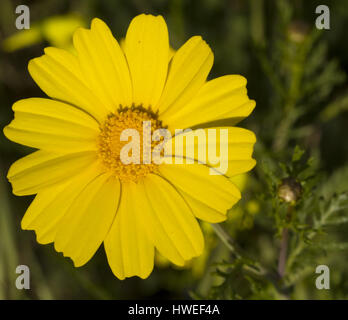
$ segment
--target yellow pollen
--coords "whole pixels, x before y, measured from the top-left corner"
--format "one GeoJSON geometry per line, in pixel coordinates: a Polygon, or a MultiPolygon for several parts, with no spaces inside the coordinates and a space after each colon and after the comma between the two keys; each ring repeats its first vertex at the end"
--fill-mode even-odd
{"type": "MultiPolygon", "coordinates": [[[[151,121],[151,137],[155,130],[162,128],[162,122],[158,119],[157,114],[153,113],[150,109],[146,109],[140,106],[136,107],[121,107],[114,113],[110,113],[105,121],[100,128],[100,133],[98,139],[98,154],[104,166],[111,171],[123,182],[132,181],[137,182],[148,174],[156,171],[157,165],[151,161],[151,163],[143,163],[143,151],[144,147],[143,142],[143,121],[151,121]],[[121,161],[120,156],[122,148],[131,141],[121,141],[120,136],[124,129],[134,129],[138,131],[140,139],[140,164],[133,163],[125,164],[121,161]]],[[[153,142],[151,138],[151,154],[153,149],[159,142],[153,142]]],[[[138,152],[133,150],[130,152],[138,152]]]]}

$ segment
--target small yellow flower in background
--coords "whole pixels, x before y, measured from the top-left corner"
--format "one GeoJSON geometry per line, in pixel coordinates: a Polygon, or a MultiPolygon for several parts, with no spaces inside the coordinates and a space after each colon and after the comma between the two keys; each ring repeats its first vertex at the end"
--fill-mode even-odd
{"type": "MultiPolygon", "coordinates": [[[[244,230],[253,228],[254,222],[254,216],[260,211],[259,204],[256,200],[249,200],[245,202],[243,207],[239,204],[231,209],[228,213],[227,224],[228,222],[228,229],[231,233],[235,233],[239,230],[244,230]]],[[[242,192],[245,189],[248,183],[248,174],[240,174],[242,175],[235,176],[230,179],[242,192]]]]}
{"type": "Polygon", "coordinates": [[[12,52],[39,43],[44,40],[43,39],[42,34],[39,26],[37,25],[32,25],[30,29],[26,29],[24,30],[18,31],[12,35],[7,38],[3,40],[2,45],[3,50],[8,52],[12,52]]]}
{"type": "Polygon", "coordinates": [[[73,50],[72,41],[72,34],[77,28],[86,26],[85,21],[77,15],[71,14],[67,14],[69,15],[53,16],[48,18],[34,24],[28,29],[18,31],[4,40],[2,44],[4,50],[8,52],[12,52],[29,46],[37,44],[46,40],[50,45],[67,50],[73,50]]]}
{"type": "Polygon", "coordinates": [[[109,264],[114,274],[120,279],[133,276],[147,278],[153,269],[155,247],[166,259],[179,266],[203,253],[204,239],[197,218],[212,223],[224,221],[228,210],[241,198],[240,191],[229,178],[250,170],[256,165],[252,155],[255,136],[250,130],[228,126],[228,172],[224,175],[209,175],[209,164],[154,164],[125,164],[120,161],[120,150],[127,142],[119,141],[122,130],[132,128],[141,132],[143,121],[151,122],[151,132],[159,128],[182,129],[217,120],[230,118],[241,119],[249,115],[256,103],[248,98],[245,78],[237,75],[228,75],[208,81],[207,77],[213,64],[213,54],[209,46],[198,36],[191,37],[169,60],[170,51],[167,26],[162,17],[142,14],[133,19],[128,29],[123,51],[104,22],[94,18],[89,30],[81,28],[74,33],[73,42],[76,54],[52,47],[46,48],[44,55],[29,62],[29,71],[33,79],[51,99],[39,98],[22,99],[13,105],[16,118],[3,130],[7,138],[18,143],[40,149],[14,163],[7,174],[15,195],[36,195],[22,221],[22,229],[35,230],[38,242],[44,244],[54,242],[55,249],[73,260],[75,267],[81,266],[88,262],[103,242],[109,264]]]}

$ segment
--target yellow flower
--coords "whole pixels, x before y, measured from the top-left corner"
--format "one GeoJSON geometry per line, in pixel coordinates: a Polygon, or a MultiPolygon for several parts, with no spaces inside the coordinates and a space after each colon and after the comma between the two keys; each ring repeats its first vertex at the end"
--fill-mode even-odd
{"type": "Polygon", "coordinates": [[[255,164],[255,160],[251,158],[255,137],[250,130],[228,126],[228,169],[225,175],[211,175],[209,169],[212,163],[176,164],[135,163],[125,164],[120,161],[120,151],[125,144],[120,138],[122,130],[132,128],[141,131],[143,121],[151,121],[151,132],[160,127],[170,130],[193,127],[203,123],[232,117],[235,122],[249,115],[256,104],[247,97],[245,78],[237,75],[227,75],[210,81],[206,80],[213,63],[213,52],[200,36],[191,37],[169,60],[169,44],[167,27],[163,17],[142,14],[133,19],[128,29],[123,51],[104,22],[94,18],[90,30],[80,28],[74,33],[73,40],[76,55],[58,48],[46,48],[44,55],[29,62],[29,72],[37,84],[51,99],[31,98],[18,101],[13,106],[16,118],[3,130],[6,137],[15,142],[40,149],[14,163],[7,174],[15,195],[37,194],[22,220],[22,229],[35,230],[38,242],[44,244],[53,242],[56,250],[71,258],[77,268],[89,261],[103,242],[109,264],[114,274],[120,279],[133,276],[148,277],[153,268],[155,248],[165,257],[180,267],[187,261],[203,253],[204,240],[197,218],[214,224],[226,220],[226,211],[240,199],[240,192],[228,178],[250,170],[255,164]]]}

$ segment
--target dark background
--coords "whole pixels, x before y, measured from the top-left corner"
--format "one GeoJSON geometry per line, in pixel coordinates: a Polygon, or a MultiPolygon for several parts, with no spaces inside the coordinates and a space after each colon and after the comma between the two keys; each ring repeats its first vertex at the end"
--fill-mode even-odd
{"type": "MultiPolygon", "coordinates": [[[[215,59],[210,78],[229,74],[240,74],[246,77],[249,97],[257,102],[256,108],[250,117],[239,124],[256,132],[258,140],[254,157],[260,163],[264,157],[286,162],[297,143],[316,159],[316,166],[330,182],[330,189],[348,189],[347,143],[348,109],[348,91],[346,77],[348,70],[348,1],[339,0],[333,1],[233,0],[166,1],[156,0],[147,1],[135,0],[124,1],[108,0],[55,0],[19,1],[1,0],[0,7],[0,127],[4,127],[13,117],[11,106],[16,100],[29,97],[44,96],[27,71],[28,60],[42,54],[44,47],[56,43],[44,35],[43,24],[52,17],[59,16],[63,18],[75,13],[88,27],[92,17],[99,17],[107,23],[117,39],[124,37],[129,23],[133,17],[141,13],[162,14],[168,24],[171,46],[176,50],[192,35],[201,35],[213,49],[215,59]],[[23,40],[17,40],[18,49],[8,49],[5,40],[19,32],[15,27],[15,7],[25,3],[30,9],[32,26],[37,25],[43,35],[36,41],[25,45],[23,40]],[[315,27],[315,7],[324,3],[330,7],[330,30],[317,31],[315,27]],[[293,117],[299,110],[301,115],[293,117]]],[[[156,298],[165,299],[199,297],[209,297],[214,285],[219,284],[219,277],[214,272],[216,263],[228,258],[228,253],[208,228],[207,237],[209,244],[204,258],[192,262],[187,268],[177,269],[160,260],[149,278],[145,280],[134,278],[123,281],[116,279],[109,268],[102,247],[88,264],[78,269],[74,268],[71,261],[56,252],[51,244],[43,246],[36,243],[34,232],[20,230],[20,221],[32,198],[13,196],[6,175],[11,162],[30,152],[28,148],[9,142],[1,133],[0,138],[0,299],[109,299],[156,298]],[[15,288],[15,267],[21,263],[31,268],[31,290],[20,291],[15,288]]],[[[274,231],[275,227],[269,227],[266,221],[266,206],[258,197],[264,185],[262,174],[256,169],[248,176],[245,188],[245,199],[231,214],[231,221],[225,225],[246,251],[257,254],[266,264],[275,265],[279,239],[274,231]],[[245,225],[245,212],[249,212],[248,221],[245,225]]],[[[325,299],[344,298],[348,296],[348,277],[344,268],[347,257],[346,250],[333,253],[323,253],[313,257],[313,268],[322,259],[332,264],[332,290],[323,292],[314,288],[314,271],[301,278],[292,288],[291,299],[325,299]]],[[[249,296],[241,294],[241,298],[275,298],[263,292],[249,296]]],[[[339,226],[334,232],[346,241],[346,226],[339,226]]]]}

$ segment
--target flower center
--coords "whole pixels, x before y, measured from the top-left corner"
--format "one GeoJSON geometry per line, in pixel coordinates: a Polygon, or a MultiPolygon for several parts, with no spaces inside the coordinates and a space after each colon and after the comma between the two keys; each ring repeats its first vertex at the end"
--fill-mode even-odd
{"type": "Polygon", "coordinates": [[[123,182],[132,181],[136,182],[148,174],[156,171],[157,165],[151,161],[144,163],[144,148],[152,151],[155,146],[161,142],[153,141],[151,138],[154,131],[163,128],[162,123],[158,118],[157,114],[140,106],[121,107],[114,113],[110,113],[105,121],[100,128],[100,133],[98,139],[98,154],[104,166],[111,171],[123,182]],[[129,156],[134,156],[141,161],[138,163],[131,163],[125,164],[121,155],[122,148],[132,140],[122,141],[121,136],[122,132],[127,129],[134,129],[138,132],[140,144],[139,148],[132,148],[129,152],[129,156]],[[147,124],[147,132],[152,134],[144,140],[144,123],[147,124]]]}

